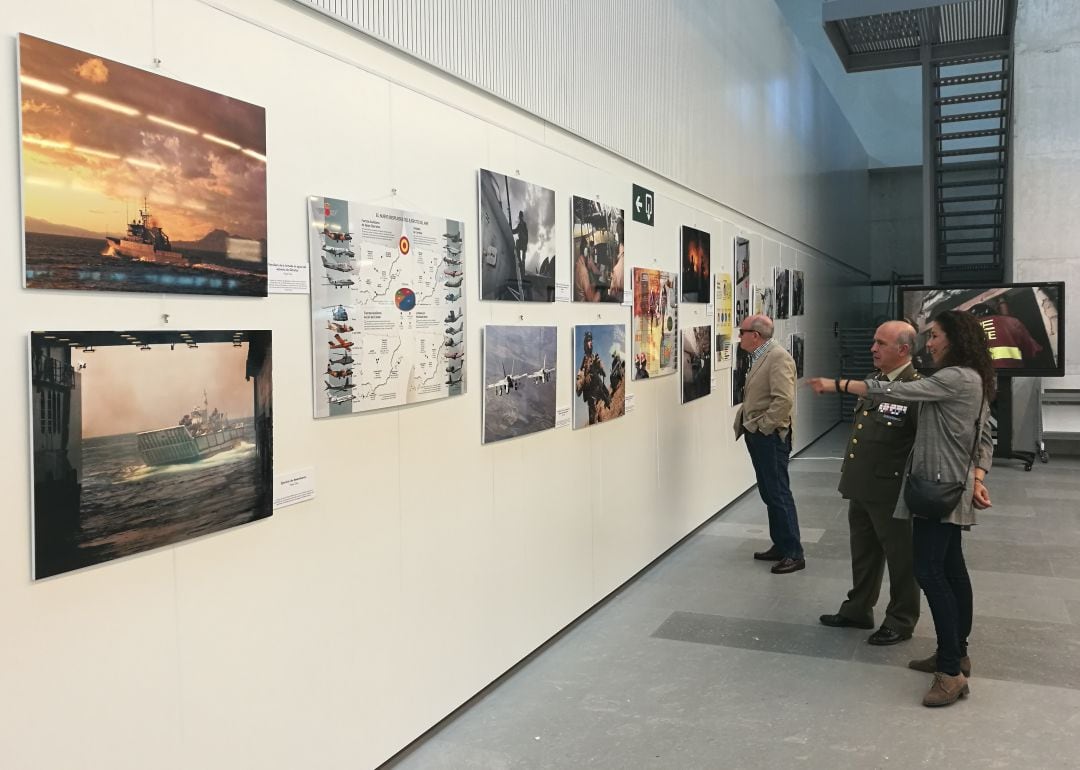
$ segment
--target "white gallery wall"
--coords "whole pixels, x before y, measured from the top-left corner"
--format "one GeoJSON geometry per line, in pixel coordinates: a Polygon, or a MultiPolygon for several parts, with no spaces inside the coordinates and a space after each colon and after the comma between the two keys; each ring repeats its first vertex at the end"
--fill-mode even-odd
{"type": "MultiPolygon", "coordinates": [[[[712,232],[713,270],[731,270],[734,237],[751,240],[752,283],[770,282],[775,264],[806,271],[806,316],[778,323],[778,337],[805,333],[807,375],[837,370],[833,324],[860,322],[848,288],[867,276],[768,224],[792,216],[799,198],[777,194],[790,209],[746,217],[293,4],[253,0],[103,0],[7,6],[1,19],[0,100],[0,194],[8,269],[0,287],[2,394],[12,419],[1,443],[9,502],[0,518],[0,613],[6,622],[0,649],[0,757],[11,768],[226,768],[371,767],[388,758],[754,484],[744,447],[732,440],[729,372],[719,373],[714,394],[682,407],[679,375],[628,384],[635,410],[622,419],[581,431],[566,428],[482,447],[480,329],[487,323],[555,324],[559,330],[558,406],[571,406],[574,323],[630,323],[626,307],[556,303],[542,307],[478,301],[476,173],[483,166],[556,189],[560,282],[570,281],[570,195],[592,196],[628,208],[632,181],[658,194],[656,227],[627,222],[628,265],[678,270],[681,224],[712,232]],[[310,311],[305,295],[257,299],[22,290],[15,47],[21,31],[151,70],[267,108],[269,247],[271,261],[307,262],[306,197],[322,195],[442,214],[466,222],[467,394],[438,402],[316,422],[312,418],[310,311]],[[318,498],[247,526],[35,583],[30,568],[27,332],[48,329],[273,329],[276,472],[315,467],[318,498]]],[[[750,70],[709,73],[724,88],[762,89],[779,78],[790,101],[809,100],[826,119],[808,126],[807,142],[776,147],[739,117],[737,156],[798,158],[834,140],[823,129],[837,120],[834,106],[779,27],[754,45],[756,59],[786,62],[767,82],[736,80],[750,70]]],[[[796,449],[836,422],[836,404],[799,385],[796,449]]],[[[823,236],[822,242],[865,241],[865,222],[852,217],[843,227],[863,230],[823,236]]],[[[865,189],[865,179],[832,202],[834,223],[865,189]]],[[[708,323],[707,307],[682,305],[681,323],[708,323]]],[[[759,185],[752,162],[744,163],[740,183],[759,185]]],[[[857,143],[838,148],[841,157],[861,154],[857,143]]],[[[849,167],[835,178],[857,178],[849,167]]]]}
{"type": "MultiPolygon", "coordinates": [[[[1013,120],[1012,213],[1012,281],[1065,281],[1068,287],[1080,284],[1080,263],[1077,245],[1080,241],[1080,222],[1076,215],[1080,202],[1080,70],[1080,6],[1068,0],[1023,0],[1018,4],[1015,34],[1015,67],[1013,120]]],[[[1080,357],[1074,354],[1080,334],[1080,315],[1066,306],[1065,373],[1073,388],[1080,379],[1080,357]]],[[[1061,380],[1046,380],[1045,387],[1071,387],[1061,380]]]]}

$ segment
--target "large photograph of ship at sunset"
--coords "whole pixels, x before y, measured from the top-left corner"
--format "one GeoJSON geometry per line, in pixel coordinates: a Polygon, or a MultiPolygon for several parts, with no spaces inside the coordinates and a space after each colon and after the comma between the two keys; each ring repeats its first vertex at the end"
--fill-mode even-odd
{"type": "Polygon", "coordinates": [[[22,34],[19,43],[25,282],[26,288],[163,292],[250,296],[267,295],[267,241],[265,114],[264,108],[88,53],[22,34]]]}
{"type": "Polygon", "coordinates": [[[219,331],[63,331],[31,333],[30,358],[32,410],[34,577],[40,579],[187,540],[271,516],[273,500],[272,360],[270,331],[223,330],[219,331]]]}

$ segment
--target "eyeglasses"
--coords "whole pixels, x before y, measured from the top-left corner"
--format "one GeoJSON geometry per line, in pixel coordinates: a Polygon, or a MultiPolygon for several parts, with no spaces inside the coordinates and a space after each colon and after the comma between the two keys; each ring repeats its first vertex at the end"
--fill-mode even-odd
{"type": "Polygon", "coordinates": [[[742,328],[740,327],[738,330],[739,335],[742,336],[743,334],[754,333],[758,333],[755,329],[742,328]]]}

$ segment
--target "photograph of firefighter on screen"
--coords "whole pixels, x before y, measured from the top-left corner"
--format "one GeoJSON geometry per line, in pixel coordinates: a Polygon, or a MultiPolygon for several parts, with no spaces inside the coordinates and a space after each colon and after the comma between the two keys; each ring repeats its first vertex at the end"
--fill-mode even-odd
{"type": "Polygon", "coordinates": [[[1063,372],[1063,284],[1058,283],[1004,285],[993,287],[915,287],[902,289],[901,304],[904,317],[913,322],[920,333],[915,359],[917,368],[929,368],[931,364],[925,348],[926,333],[935,316],[945,310],[954,309],[973,313],[985,332],[994,367],[1004,376],[1060,376],[1063,372]]]}

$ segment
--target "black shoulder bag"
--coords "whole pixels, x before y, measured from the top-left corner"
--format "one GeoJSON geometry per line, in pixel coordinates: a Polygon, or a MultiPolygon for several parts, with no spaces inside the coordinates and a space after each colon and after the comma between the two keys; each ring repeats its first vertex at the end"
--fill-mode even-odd
{"type": "Polygon", "coordinates": [[[978,411],[974,427],[974,440],[971,452],[970,462],[963,481],[953,482],[943,482],[939,479],[928,479],[917,476],[909,471],[906,477],[903,492],[904,501],[912,514],[939,521],[948,517],[960,502],[966,486],[966,480],[974,464],[979,440],[981,436],[982,411],[985,404],[985,395],[978,411]]]}

